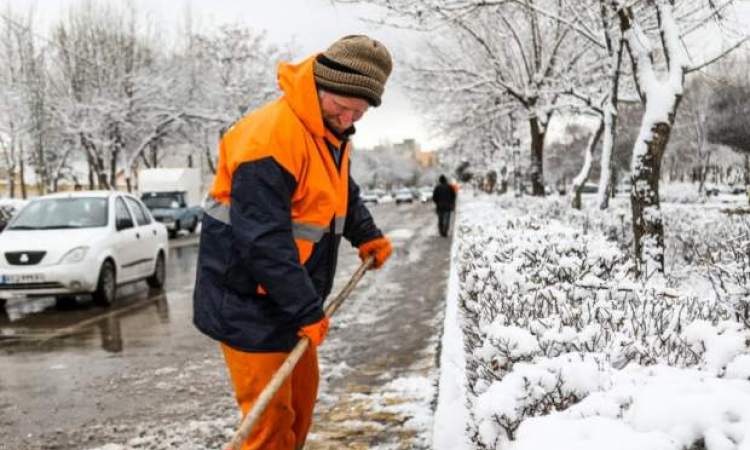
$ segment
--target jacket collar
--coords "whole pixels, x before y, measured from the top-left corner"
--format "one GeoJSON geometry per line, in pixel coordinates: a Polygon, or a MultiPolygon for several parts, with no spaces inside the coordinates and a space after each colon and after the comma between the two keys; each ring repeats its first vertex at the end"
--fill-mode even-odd
{"type": "Polygon", "coordinates": [[[313,67],[315,54],[297,64],[287,63],[280,63],[278,67],[278,82],[284,98],[289,104],[297,117],[302,121],[304,125],[313,135],[321,138],[326,136],[326,128],[323,122],[318,96],[313,74],[313,67]]]}

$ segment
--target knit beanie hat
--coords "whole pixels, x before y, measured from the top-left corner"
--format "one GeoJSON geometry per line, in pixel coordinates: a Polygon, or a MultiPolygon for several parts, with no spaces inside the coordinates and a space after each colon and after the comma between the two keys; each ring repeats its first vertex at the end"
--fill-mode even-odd
{"type": "Polygon", "coordinates": [[[381,103],[381,99],[386,81],[392,70],[392,62],[390,54],[383,44],[364,35],[348,35],[335,42],[324,52],[318,55],[314,63],[314,77],[318,87],[336,94],[361,98],[367,101],[373,106],[378,107],[381,103]]]}

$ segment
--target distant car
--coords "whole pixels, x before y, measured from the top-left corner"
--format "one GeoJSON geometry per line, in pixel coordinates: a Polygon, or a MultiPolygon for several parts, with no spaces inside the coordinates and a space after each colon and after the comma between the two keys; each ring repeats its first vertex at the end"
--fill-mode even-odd
{"type": "Polygon", "coordinates": [[[59,300],[67,300],[78,294],[91,293],[95,303],[106,306],[115,301],[117,285],[145,279],[151,287],[160,288],[164,285],[168,248],[166,227],[154,220],[148,210],[136,197],[123,193],[103,191],[80,191],[82,192],[52,194],[34,199],[14,217],[0,236],[0,298],[35,296],[55,296],[59,300]]]}
{"type": "Polygon", "coordinates": [[[170,238],[176,237],[180,230],[187,230],[188,234],[196,231],[202,219],[203,209],[201,205],[202,195],[200,170],[195,168],[153,168],[140,170],[138,174],[141,199],[149,209],[156,220],[164,224],[167,228],[170,238]]]}
{"type": "Polygon", "coordinates": [[[747,190],[746,186],[738,184],[734,184],[736,185],[731,186],[731,194],[736,195],[746,194],[747,190]]]}
{"type": "Polygon", "coordinates": [[[0,232],[5,228],[14,215],[18,213],[23,207],[27,202],[26,200],[14,199],[0,199],[0,232]]]}
{"type": "Polygon", "coordinates": [[[377,194],[373,192],[362,192],[361,194],[360,192],[360,197],[365,204],[369,203],[376,204],[378,203],[379,199],[377,194]]]}
{"type": "Polygon", "coordinates": [[[395,201],[397,204],[404,203],[412,203],[414,199],[414,196],[411,190],[407,188],[403,188],[398,190],[397,190],[394,196],[395,201]]]}
{"type": "Polygon", "coordinates": [[[420,202],[425,203],[430,202],[432,201],[433,189],[429,188],[423,188],[419,190],[419,198],[420,202]]]}
{"type": "Polygon", "coordinates": [[[171,191],[173,192],[147,192],[142,194],[141,199],[153,215],[154,219],[164,224],[167,227],[169,238],[175,238],[180,230],[185,230],[189,233],[195,232],[202,218],[203,210],[201,206],[188,206],[185,192],[171,191]]]}
{"type": "Polygon", "coordinates": [[[598,185],[594,183],[588,182],[587,182],[583,184],[581,191],[583,193],[597,193],[598,191],[598,185]]]}
{"type": "Polygon", "coordinates": [[[389,203],[394,201],[394,197],[391,193],[384,192],[383,194],[378,197],[378,202],[381,203],[389,203]]]}

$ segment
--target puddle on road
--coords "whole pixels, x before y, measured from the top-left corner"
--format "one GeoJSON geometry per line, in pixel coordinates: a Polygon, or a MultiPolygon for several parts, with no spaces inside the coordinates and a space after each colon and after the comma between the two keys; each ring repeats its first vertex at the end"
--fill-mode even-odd
{"type": "Polygon", "coordinates": [[[149,289],[144,282],[140,282],[118,286],[116,302],[109,308],[98,307],[87,295],[77,296],[74,301],[57,304],[54,297],[12,299],[6,306],[0,309],[0,351],[12,353],[24,352],[57,351],[68,349],[89,349],[99,347],[109,353],[120,353],[124,347],[122,320],[127,320],[131,329],[166,326],[170,323],[170,305],[180,314],[191,305],[186,302],[168,302],[167,297],[173,300],[182,297],[185,286],[191,286],[197,249],[193,247],[182,247],[170,251],[166,291],[149,289]]]}

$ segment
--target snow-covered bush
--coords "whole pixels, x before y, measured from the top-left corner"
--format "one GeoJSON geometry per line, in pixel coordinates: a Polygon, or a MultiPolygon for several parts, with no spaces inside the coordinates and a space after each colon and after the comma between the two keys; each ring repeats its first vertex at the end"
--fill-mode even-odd
{"type": "Polygon", "coordinates": [[[704,296],[711,296],[734,312],[735,318],[750,328],[750,222],[746,216],[727,214],[720,210],[714,210],[710,212],[685,208],[675,208],[668,217],[667,227],[674,230],[668,241],[667,255],[674,263],[673,275],[691,283],[693,289],[702,292],[704,296]]]}
{"type": "MultiPolygon", "coordinates": [[[[470,413],[469,434],[479,449],[503,448],[521,436],[530,418],[558,414],[575,407],[590,395],[610,392],[618,372],[647,366],[689,368],[715,378],[750,379],[750,333],[735,305],[718,296],[677,284],[681,278],[658,282],[637,283],[631,277],[631,261],[620,245],[608,232],[614,221],[601,215],[569,212],[548,200],[526,199],[522,202],[504,199],[482,199],[464,209],[458,231],[457,263],[459,280],[458,298],[462,313],[470,413]]],[[[624,400],[614,409],[624,411],[632,403],[624,400]]],[[[743,272],[736,267],[730,273],[743,272]]],[[[695,440],[707,438],[702,433],[695,440]]]]}
{"type": "Polygon", "coordinates": [[[698,193],[698,185],[693,183],[676,183],[665,183],[660,186],[659,194],[661,202],[666,203],[692,204],[703,203],[707,201],[706,195],[698,193]]]}

